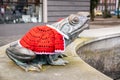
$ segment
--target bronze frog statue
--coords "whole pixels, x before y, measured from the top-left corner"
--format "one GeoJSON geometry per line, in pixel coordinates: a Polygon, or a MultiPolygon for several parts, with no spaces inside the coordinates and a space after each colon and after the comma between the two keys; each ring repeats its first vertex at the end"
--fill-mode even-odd
{"type": "Polygon", "coordinates": [[[77,38],[78,35],[84,30],[89,28],[88,22],[89,18],[88,19],[87,15],[82,15],[78,13],[76,14],[72,14],[66,18],[63,19],[58,22],[48,25],[44,25],[36,26],[31,29],[19,40],[11,44],[10,45],[6,50],[6,53],[11,60],[16,64],[26,71],[32,70],[39,71],[42,69],[42,65],[47,65],[45,64],[54,65],[65,65],[69,62],[68,61],[61,59],[66,55],[64,54],[63,54],[65,47],[66,47],[77,38]]]}

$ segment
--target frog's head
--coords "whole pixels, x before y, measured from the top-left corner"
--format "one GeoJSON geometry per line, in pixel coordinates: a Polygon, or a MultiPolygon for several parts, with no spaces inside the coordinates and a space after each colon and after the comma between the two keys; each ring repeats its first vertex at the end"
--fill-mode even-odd
{"type": "Polygon", "coordinates": [[[68,39],[74,38],[78,36],[80,32],[81,32],[85,29],[88,29],[89,27],[88,22],[89,18],[87,16],[89,15],[83,15],[85,14],[78,12],[80,13],[74,14],[72,14],[68,16],[68,17],[63,19],[60,21],[53,24],[51,25],[56,28],[64,34],[65,34],[65,38],[68,39]]]}

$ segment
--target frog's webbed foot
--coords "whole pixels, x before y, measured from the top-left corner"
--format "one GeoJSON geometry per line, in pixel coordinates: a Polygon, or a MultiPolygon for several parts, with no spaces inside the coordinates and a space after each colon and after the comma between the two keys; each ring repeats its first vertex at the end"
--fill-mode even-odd
{"type": "Polygon", "coordinates": [[[36,64],[32,63],[34,64],[28,64],[27,67],[19,66],[22,68],[27,72],[30,71],[37,71],[38,72],[42,70],[42,65],[40,64],[36,64]]]}
{"type": "Polygon", "coordinates": [[[17,62],[18,67],[19,66],[27,72],[30,71],[35,71],[36,72],[37,71],[38,72],[42,70],[42,65],[40,64],[32,63],[28,64],[30,63],[27,64],[27,63],[18,64],[17,62]]]}
{"type": "Polygon", "coordinates": [[[67,55],[61,53],[59,56],[60,58],[67,57],[67,55]]]}
{"type": "Polygon", "coordinates": [[[57,60],[53,61],[51,65],[65,65],[69,63],[67,60],[63,60],[62,58],[58,58],[57,60]]]}
{"type": "Polygon", "coordinates": [[[60,54],[56,54],[52,55],[48,55],[47,62],[48,60],[49,64],[54,65],[65,65],[69,63],[67,60],[61,59],[64,57],[66,57],[66,55],[60,54]]]}

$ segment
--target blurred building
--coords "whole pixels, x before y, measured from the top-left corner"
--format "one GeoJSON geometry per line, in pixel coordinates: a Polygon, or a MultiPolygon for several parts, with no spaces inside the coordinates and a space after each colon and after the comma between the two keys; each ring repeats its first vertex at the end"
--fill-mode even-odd
{"type": "Polygon", "coordinates": [[[45,23],[50,22],[54,22],[61,18],[67,17],[70,14],[80,12],[80,11],[85,12],[89,12],[90,4],[90,0],[0,0],[0,9],[2,10],[4,7],[5,13],[2,14],[4,15],[0,15],[0,24],[1,22],[10,23],[28,23],[32,22],[35,23],[40,22],[45,23]]]}
{"type": "MultiPolygon", "coordinates": [[[[115,11],[117,9],[118,1],[119,0],[107,0],[107,9],[110,11],[115,11]]],[[[99,4],[96,9],[97,10],[99,10],[104,11],[105,7],[104,5],[105,1],[106,0],[100,0],[99,4]]]]}

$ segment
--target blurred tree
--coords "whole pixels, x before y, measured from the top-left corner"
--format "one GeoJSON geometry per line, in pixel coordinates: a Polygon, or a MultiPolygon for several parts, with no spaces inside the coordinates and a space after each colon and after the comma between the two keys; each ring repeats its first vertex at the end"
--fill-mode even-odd
{"type": "Polygon", "coordinates": [[[3,0],[0,0],[0,5],[3,5],[3,0]]]}
{"type": "Polygon", "coordinates": [[[119,14],[120,4],[120,0],[118,0],[118,4],[117,11],[117,18],[120,18],[120,12],[119,14]]]}
{"type": "Polygon", "coordinates": [[[94,15],[94,10],[97,6],[100,0],[90,0],[90,17],[91,21],[94,21],[95,13],[94,15]]]}
{"type": "Polygon", "coordinates": [[[107,7],[108,7],[107,4],[107,0],[104,0],[104,4],[105,8],[104,13],[105,17],[107,14],[107,10],[108,12],[107,7]]]}
{"type": "Polygon", "coordinates": [[[35,5],[39,5],[40,4],[40,0],[35,0],[35,5]]]}
{"type": "Polygon", "coordinates": [[[104,18],[108,18],[111,17],[110,11],[108,11],[108,5],[107,0],[104,0],[104,4],[105,10],[104,8],[103,16],[104,18]]]}

